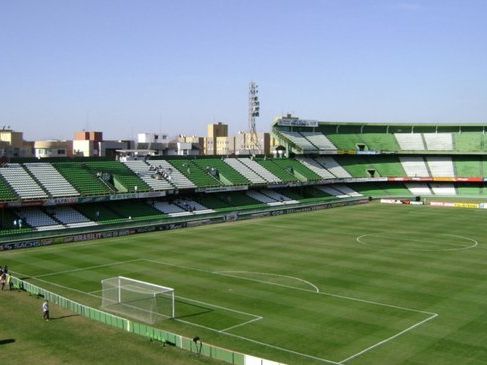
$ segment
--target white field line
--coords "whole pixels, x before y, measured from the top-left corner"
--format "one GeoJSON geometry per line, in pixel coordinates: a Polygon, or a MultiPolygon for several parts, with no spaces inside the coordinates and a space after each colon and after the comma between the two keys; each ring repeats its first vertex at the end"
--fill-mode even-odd
{"type": "MultiPolygon", "coordinates": [[[[98,298],[101,296],[95,295],[89,292],[81,291],[81,290],[69,287],[59,284],[54,283],[46,280],[40,279],[36,277],[30,277],[31,280],[35,280],[54,286],[64,289],[82,294],[87,295],[98,298]]],[[[18,275],[23,276],[28,276],[21,273],[20,272],[12,271],[18,275]]]]}
{"type": "MultiPolygon", "coordinates": [[[[234,312],[240,314],[246,315],[254,318],[248,321],[243,322],[228,328],[222,329],[220,330],[204,326],[199,325],[194,323],[182,320],[175,318],[177,321],[201,327],[214,331],[221,333],[225,333],[225,331],[245,325],[259,320],[263,319],[263,317],[229,308],[208,303],[184,297],[177,296],[175,297],[183,300],[205,305],[207,306],[225,310],[230,312],[234,312]]],[[[96,292],[101,292],[102,290],[95,291],[91,292],[87,292],[72,288],[59,284],[53,283],[46,280],[36,278],[32,278],[32,279],[54,286],[67,290],[76,292],[84,295],[88,295],[97,298],[101,299],[101,295],[92,294],[96,292]]],[[[24,276],[22,273],[17,272],[15,273],[24,276]]],[[[166,315],[162,315],[163,317],[168,318],[166,315]]],[[[143,309],[137,308],[143,311],[143,309]]],[[[122,311],[117,313],[123,313],[122,311]]]]}
{"type": "Polygon", "coordinates": [[[259,317],[252,319],[246,322],[241,323],[227,328],[218,331],[223,333],[232,329],[246,325],[260,320],[264,318],[260,316],[259,317]]]}
{"type": "Polygon", "coordinates": [[[315,285],[308,281],[297,277],[285,275],[270,273],[257,272],[249,271],[216,271],[212,273],[219,274],[223,274],[223,275],[227,273],[234,274],[240,274],[238,273],[247,274],[254,274],[270,276],[280,277],[297,280],[302,282],[312,287],[313,287],[315,292],[318,293],[320,292],[319,288],[315,285]]]}
{"type": "Polygon", "coordinates": [[[390,341],[417,327],[433,319],[438,316],[438,314],[434,314],[429,317],[415,324],[396,334],[377,343],[367,348],[366,348],[359,352],[346,358],[346,359],[340,361],[339,364],[343,364],[348,361],[357,357],[369,351],[390,341]]]}
{"type": "MultiPolygon", "coordinates": [[[[263,319],[264,317],[253,314],[246,312],[241,311],[230,308],[209,303],[185,297],[180,296],[176,296],[176,299],[181,299],[186,301],[200,304],[219,309],[240,314],[251,317],[253,317],[252,319],[218,331],[223,332],[235,328],[263,319]]],[[[65,289],[66,289],[83,294],[89,295],[93,297],[101,298],[101,296],[94,294],[104,291],[102,290],[98,290],[90,292],[87,292],[65,286],[47,281],[39,278],[42,277],[74,272],[81,271],[85,269],[74,269],[60,272],[37,276],[38,277],[31,277],[31,279],[35,280],[65,289]]],[[[117,264],[108,264],[104,265],[100,265],[88,267],[85,268],[86,270],[96,268],[114,265],[117,264]]],[[[146,261],[143,259],[139,259],[130,261],[118,262],[121,264],[137,261],[146,261]]],[[[23,274],[17,272],[17,274],[24,276],[23,274]]]]}
{"type": "Polygon", "coordinates": [[[328,359],[322,358],[292,350],[267,343],[245,337],[230,333],[217,330],[213,328],[198,324],[197,324],[179,319],[174,319],[179,322],[198,327],[211,331],[224,334],[225,335],[236,338],[253,343],[266,347],[275,349],[280,351],[289,353],[303,357],[308,358],[319,361],[325,363],[331,364],[340,365],[340,363],[328,359]]]}
{"type": "Polygon", "coordinates": [[[252,281],[265,284],[279,286],[296,290],[328,296],[355,301],[376,305],[388,307],[397,309],[419,313],[425,314],[430,316],[433,315],[439,315],[436,313],[430,312],[389,304],[368,300],[347,296],[320,291],[321,292],[317,293],[311,290],[295,287],[289,286],[282,284],[264,281],[262,280],[244,277],[236,275],[227,274],[216,272],[212,272],[218,275],[233,277],[238,279],[252,281]]]}
{"type": "MultiPolygon", "coordinates": [[[[477,247],[479,243],[477,240],[467,237],[458,235],[448,234],[443,234],[443,236],[447,236],[460,238],[468,241],[473,242],[467,246],[463,246],[452,248],[427,249],[415,248],[398,248],[407,251],[416,251],[433,252],[454,251],[458,251],[471,249],[477,247]]],[[[409,239],[406,237],[391,237],[390,240],[407,241],[419,243],[428,243],[441,244],[441,242],[429,241],[427,240],[409,239]]],[[[366,237],[373,237],[381,233],[372,233],[361,235],[356,237],[356,241],[360,244],[364,246],[374,248],[375,245],[364,242],[362,239],[366,237]]],[[[393,249],[398,247],[388,247],[386,248],[393,249]]],[[[408,235],[405,232],[404,235],[408,235]]]]}
{"type": "MultiPolygon", "coordinates": [[[[428,315],[428,318],[416,323],[402,331],[379,342],[363,350],[340,362],[336,362],[326,359],[319,358],[309,355],[296,352],[292,350],[282,348],[233,334],[224,332],[227,335],[239,338],[273,348],[311,358],[328,363],[336,364],[340,364],[351,359],[359,356],[373,349],[390,341],[415,328],[439,316],[439,314],[437,313],[384,303],[347,296],[324,292],[317,292],[307,289],[299,288],[271,282],[243,277],[236,275],[225,274],[224,272],[213,272],[208,270],[198,269],[193,269],[197,271],[232,277],[266,284],[270,285],[274,285],[296,290],[349,300],[381,306],[428,315]]],[[[182,268],[190,270],[194,268],[180,266],[173,264],[167,264],[170,266],[182,268]]],[[[156,263],[166,265],[166,263],[152,260],[147,260],[156,263]]]]}
{"type": "MultiPolygon", "coordinates": [[[[232,277],[240,279],[262,283],[270,285],[274,285],[315,294],[339,298],[398,309],[413,312],[425,314],[429,317],[409,327],[402,331],[379,342],[339,362],[326,359],[288,349],[234,334],[227,332],[229,328],[221,330],[190,322],[175,318],[176,321],[233,337],[285,352],[320,361],[325,363],[338,365],[342,364],[394,339],[407,332],[437,317],[437,313],[430,312],[368,300],[341,295],[319,291],[318,293],[309,289],[300,288],[254,279],[233,275],[225,274],[197,268],[179,265],[148,259],[139,259],[133,261],[145,261],[163,265],[213,274],[232,277]]],[[[66,289],[93,296],[99,298],[99,296],[71,288],[45,281],[41,279],[37,280],[66,289]]],[[[202,304],[213,306],[211,303],[199,302],[202,304]]],[[[251,315],[252,314],[241,312],[243,314],[251,315]]],[[[251,322],[258,320],[257,317],[251,322]]],[[[230,309],[228,308],[222,307],[222,309],[230,309]]]]}
{"type": "Polygon", "coordinates": [[[176,297],[184,300],[213,307],[216,308],[221,309],[232,312],[249,316],[249,317],[253,317],[255,318],[252,320],[261,319],[263,317],[256,315],[250,313],[237,310],[222,306],[212,304],[188,298],[179,296],[176,296],[176,297]]]}
{"type": "Polygon", "coordinates": [[[135,262],[140,261],[145,261],[142,259],[133,259],[135,260],[120,261],[113,263],[104,264],[74,269],[61,271],[35,276],[31,277],[36,279],[45,277],[54,276],[62,274],[67,274],[76,272],[89,270],[94,269],[119,265],[135,262]]]}
{"type": "MultiPolygon", "coordinates": [[[[266,347],[308,358],[329,364],[339,365],[339,363],[328,359],[322,358],[288,349],[252,339],[227,332],[232,329],[257,321],[263,318],[263,317],[219,306],[187,298],[179,297],[183,299],[210,306],[219,307],[231,311],[256,317],[249,321],[227,328],[221,330],[191,322],[176,318],[174,318],[175,321],[196,327],[203,328],[210,331],[237,338],[266,347]]],[[[95,292],[87,292],[57,284],[41,279],[31,278],[54,286],[98,298],[100,298],[100,295],[91,294],[95,292]]],[[[147,261],[159,264],[188,269],[209,273],[213,272],[201,269],[180,266],[152,260],[148,260],[140,259],[143,261],[147,261]]],[[[22,276],[27,276],[17,272],[16,273],[22,276]]],[[[311,292],[309,289],[305,291],[311,292]]]]}

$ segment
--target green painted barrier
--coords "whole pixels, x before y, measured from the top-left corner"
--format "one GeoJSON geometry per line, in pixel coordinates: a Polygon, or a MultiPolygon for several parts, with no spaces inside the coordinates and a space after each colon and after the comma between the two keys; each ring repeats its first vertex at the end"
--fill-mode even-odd
{"type": "MultiPolygon", "coordinates": [[[[52,303],[79,315],[102,323],[114,327],[157,341],[164,343],[168,343],[182,349],[234,365],[245,365],[247,355],[205,343],[200,342],[196,343],[191,339],[170,332],[133,321],[87,306],[49,291],[26,281],[11,276],[13,288],[24,290],[30,294],[42,297],[46,299],[52,303]]],[[[261,364],[273,363],[262,359],[261,364]]]]}

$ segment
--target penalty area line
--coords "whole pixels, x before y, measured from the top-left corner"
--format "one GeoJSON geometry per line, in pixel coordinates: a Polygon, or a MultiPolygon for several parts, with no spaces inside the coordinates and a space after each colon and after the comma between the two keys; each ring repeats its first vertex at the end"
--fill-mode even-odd
{"type": "Polygon", "coordinates": [[[289,349],[252,339],[227,332],[226,332],[202,325],[179,319],[175,318],[174,320],[185,324],[201,328],[228,336],[236,338],[262,346],[299,356],[319,361],[328,364],[340,365],[340,363],[335,361],[299,352],[289,349]]]}
{"type": "Polygon", "coordinates": [[[219,332],[225,333],[227,331],[252,323],[260,320],[264,318],[262,317],[258,317],[253,319],[236,325],[220,330],[219,332]]]}
{"type": "Polygon", "coordinates": [[[437,317],[438,315],[436,312],[429,317],[405,329],[400,332],[381,341],[358,352],[338,362],[338,364],[343,364],[350,360],[351,360],[367,352],[388,342],[421,325],[437,317]]]}
{"type": "Polygon", "coordinates": [[[34,278],[36,279],[46,277],[72,273],[77,272],[83,271],[100,268],[113,266],[125,264],[135,262],[142,261],[146,261],[143,259],[132,259],[134,260],[120,261],[105,264],[95,265],[86,267],[67,270],[49,273],[36,276],[31,276],[29,277],[34,278]]]}

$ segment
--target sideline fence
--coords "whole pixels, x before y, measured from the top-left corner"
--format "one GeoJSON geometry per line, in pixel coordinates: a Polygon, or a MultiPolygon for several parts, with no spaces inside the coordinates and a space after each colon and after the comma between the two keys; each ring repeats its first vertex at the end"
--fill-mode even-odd
{"type": "Polygon", "coordinates": [[[161,343],[173,345],[184,350],[199,354],[234,365],[286,365],[280,363],[255,357],[209,344],[200,342],[195,343],[192,339],[153,327],[102,311],[77,302],[47,290],[43,288],[28,282],[12,276],[11,281],[13,288],[24,290],[32,295],[41,296],[50,302],[79,315],[128,332],[136,334],[161,343]]]}

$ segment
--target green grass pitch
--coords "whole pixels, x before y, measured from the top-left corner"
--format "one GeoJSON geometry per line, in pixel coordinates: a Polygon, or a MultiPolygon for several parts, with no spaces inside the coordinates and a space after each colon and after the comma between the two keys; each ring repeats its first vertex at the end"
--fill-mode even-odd
{"type": "Polygon", "coordinates": [[[155,325],[190,337],[198,335],[204,341],[253,355],[289,364],[487,364],[487,253],[486,249],[487,211],[478,210],[379,205],[375,203],[364,205],[163,232],[81,243],[2,253],[2,264],[7,263],[13,272],[37,284],[76,300],[98,307],[100,303],[100,280],[119,275],[176,288],[176,320],[162,320],[155,325]]]}

